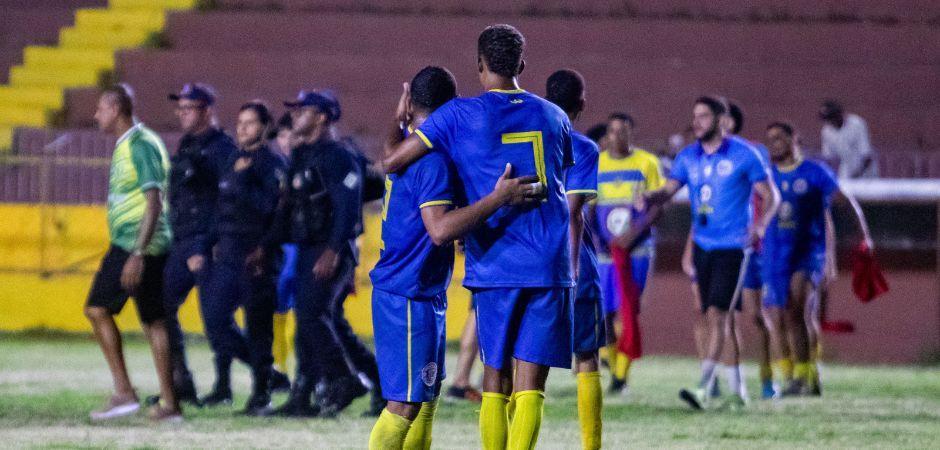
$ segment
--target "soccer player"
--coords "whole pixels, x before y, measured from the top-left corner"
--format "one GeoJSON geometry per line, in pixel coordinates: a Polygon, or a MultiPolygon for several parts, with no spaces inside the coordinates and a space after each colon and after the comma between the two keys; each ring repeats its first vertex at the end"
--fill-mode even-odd
{"type": "MultiPolygon", "coordinates": [[[[387,175],[380,259],[371,273],[373,284],[373,322],[383,395],[389,402],[377,421],[370,437],[369,449],[430,449],[432,422],[444,374],[446,289],[450,281],[454,255],[453,241],[482,223],[502,206],[523,195],[538,178],[534,176],[509,179],[510,165],[506,166],[493,191],[470,206],[455,209],[462,201],[462,191],[452,165],[444,154],[436,152],[424,156],[400,173],[387,175]]],[[[401,123],[408,123],[409,130],[422,125],[430,113],[456,96],[456,83],[451,73],[444,68],[429,66],[420,71],[403,94],[397,113],[399,118],[388,138],[392,146],[402,140],[401,123]]]]}
{"type": "MultiPolygon", "coordinates": [[[[597,196],[598,146],[582,134],[572,131],[572,149],[575,165],[566,172],[565,188],[570,212],[570,246],[572,254],[573,272],[577,274],[572,313],[573,346],[577,381],[578,413],[581,427],[582,447],[586,449],[597,449],[601,448],[602,426],[601,414],[602,404],[602,391],[600,382],[598,350],[606,344],[600,284],[597,266],[597,259],[592,236],[585,224],[585,204],[597,196]]],[[[546,99],[557,105],[565,111],[571,121],[575,121],[585,108],[585,85],[583,77],[574,70],[558,70],[548,78],[546,88],[546,99]]]]}
{"type": "Polygon", "coordinates": [[[564,111],[549,102],[519,88],[517,77],[523,70],[524,36],[511,25],[496,25],[486,28],[478,38],[478,76],[486,92],[474,98],[457,98],[439,108],[401,144],[385,148],[387,172],[395,172],[430,151],[443,151],[451,157],[471,203],[485,197],[509,163],[517,174],[537,175],[545,199],[527,208],[501,209],[482,226],[469,233],[464,240],[467,257],[465,286],[471,289],[475,298],[481,357],[485,366],[480,421],[483,448],[533,448],[541,423],[546,378],[550,367],[571,368],[570,292],[573,286],[568,235],[568,209],[563,183],[564,168],[571,165],[571,125],[564,111]],[[507,405],[511,394],[515,399],[515,414],[510,426],[507,405]]]}
{"type": "MultiPolygon", "coordinates": [[[[746,316],[755,327],[758,335],[759,375],[761,383],[761,397],[765,399],[773,398],[776,394],[777,390],[774,385],[770,351],[770,336],[762,312],[762,291],[761,266],[762,262],[760,241],[755,246],[753,255],[748,260],[743,283],[742,296],[746,316]]],[[[739,136],[744,124],[744,113],[740,106],[733,101],[727,100],[728,109],[726,115],[722,119],[722,129],[725,135],[733,139],[741,139],[744,143],[754,146],[765,165],[770,166],[770,157],[767,149],[763,144],[751,142],[739,136]]],[[[762,212],[761,197],[755,193],[752,197],[753,218],[758,221],[762,212]]],[[[789,360],[786,356],[781,356],[777,363],[781,376],[788,372],[789,360]]],[[[728,338],[734,339],[735,345],[740,346],[740,327],[734,326],[729,328],[734,334],[728,338]]],[[[740,368],[726,368],[726,370],[733,370],[740,371],[740,368]]]]}
{"type": "MultiPolygon", "coordinates": [[[[746,260],[756,242],[761,239],[777,208],[779,194],[769,181],[769,168],[762,162],[755,149],[739,140],[723,137],[719,123],[726,110],[725,104],[716,98],[703,95],[694,102],[692,123],[697,141],[679,153],[664,188],[644,194],[644,199],[647,205],[664,204],[685,184],[689,187],[693,227],[693,260],[706,322],[706,353],[698,386],[693,392],[683,389],[680,397],[695,409],[703,409],[706,405],[708,391],[714,382],[715,369],[724,348],[725,333],[730,311],[740,310],[739,294],[746,260]],[[750,197],[753,189],[759,194],[765,207],[761,218],[750,227],[750,197]]],[[[729,406],[740,407],[746,402],[741,389],[740,372],[735,370],[729,376],[732,389],[729,406]]],[[[724,361],[728,366],[738,367],[738,355],[733,350],[724,361]]]]}
{"type": "MultiPolygon", "coordinates": [[[[610,247],[615,245],[625,249],[630,256],[630,268],[632,281],[638,295],[642,295],[652,268],[655,252],[654,234],[649,230],[651,225],[662,213],[662,205],[653,205],[643,209],[637,208],[637,202],[644,192],[661,188],[665,181],[658,158],[644,150],[632,146],[634,119],[626,113],[614,113],[609,116],[604,141],[606,145],[599,159],[597,200],[593,215],[598,243],[599,271],[605,318],[607,326],[608,360],[613,375],[609,393],[627,393],[627,383],[632,360],[638,354],[628,355],[618,349],[616,328],[618,311],[622,302],[623,287],[617,269],[613,263],[610,247]]],[[[640,309],[639,296],[630,316],[635,320],[640,309]]]]}
{"type": "Polygon", "coordinates": [[[827,255],[827,240],[835,236],[827,231],[827,223],[831,223],[830,203],[834,199],[850,203],[867,248],[872,250],[873,246],[863,213],[858,203],[840,189],[833,173],[824,163],[804,159],[793,126],[783,122],[773,122],[767,128],[767,141],[773,163],[774,180],[781,194],[782,200],[777,217],[770,223],[764,241],[764,256],[769,263],[763,268],[765,291],[764,304],[776,335],[774,341],[780,346],[788,339],[794,360],[794,378],[783,392],[785,396],[819,394],[818,374],[807,333],[810,325],[805,320],[805,309],[822,279],[827,257],[836,258],[830,251],[827,255]],[[786,337],[780,332],[786,322],[786,337]]]}
{"type": "Polygon", "coordinates": [[[150,414],[152,420],[163,422],[181,422],[182,414],[173,387],[171,360],[162,289],[166,252],[170,242],[170,231],[164,201],[169,165],[168,154],[159,136],[142,124],[134,122],[132,97],[124,86],[115,86],[104,91],[98,101],[94,118],[99,129],[118,138],[111,163],[107,214],[110,240],[110,246],[93,281],[84,311],[92,326],[96,337],[111,371],[115,391],[104,408],[91,412],[92,421],[108,420],[133,414],[141,407],[126,370],[121,335],[113,317],[121,311],[129,296],[134,297],[143,330],[151,346],[160,387],[160,402],[152,407],[150,414]]]}

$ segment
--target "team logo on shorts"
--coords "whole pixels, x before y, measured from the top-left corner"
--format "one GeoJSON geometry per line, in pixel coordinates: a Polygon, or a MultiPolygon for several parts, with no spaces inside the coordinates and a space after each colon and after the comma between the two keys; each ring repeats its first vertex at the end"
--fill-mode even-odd
{"type": "Polygon", "coordinates": [[[802,194],[806,193],[808,189],[808,185],[805,179],[800,178],[794,181],[793,186],[793,191],[798,194],[802,194]]]}
{"type": "Polygon", "coordinates": [[[730,160],[721,160],[717,165],[717,172],[719,176],[728,176],[732,172],[733,166],[730,160]]]}
{"type": "Polygon", "coordinates": [[[713,192],[712,191],[711,187],[708,185],[703,185],[700,190],[700,198],[702,202],[708,202],[712,197],[713,192]]]}
{"type": "Polygon", "coordinates": [[[431,387],[437,382],[438,374],[438,365],[434,362],[430,362],[422,368],[421,373],[421,380],[426,386],[431,387]]]}
{"type": "Polygon", "coordinates": [[[613,209],[607,216],[606,224],[607,228],[612,235],[619,235],[625,232],[628,228],[631,221],[631,211],[627,208],[619,207],[613,209]]]}

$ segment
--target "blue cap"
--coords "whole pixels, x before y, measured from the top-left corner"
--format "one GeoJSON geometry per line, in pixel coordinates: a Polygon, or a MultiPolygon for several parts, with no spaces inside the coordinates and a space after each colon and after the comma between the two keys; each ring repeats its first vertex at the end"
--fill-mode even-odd
{"type": "Polygon", "coordinates": [[[178,94],[169,94],[167,99],[174,101],[184,99],[204,102],[208,106],[212,105],[215,102],[216,96],[215,90],[210,85],[203,83],[186,83],[178,94]]]}
{"type": "Polygon", "coordinates": [[[341,116],[341,110],[340,105],[334,93],[328,90],[300,90],[295,101],[285,101],[284,105],[288,107],[316,107],[322,112],[326,114],[331,122],[335,122],[339,120],[341,116]]]}

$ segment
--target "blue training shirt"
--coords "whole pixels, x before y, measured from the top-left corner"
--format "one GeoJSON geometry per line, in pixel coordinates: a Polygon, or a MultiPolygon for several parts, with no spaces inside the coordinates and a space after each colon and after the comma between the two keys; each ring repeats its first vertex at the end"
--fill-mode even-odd
{"type": "Polygon", "coordinates": [[[503,207],[465,238],[466,274],[464,285],[468,287],[572,287],[573,282],[570,272],[568,241],[568,210],[563,181],[565,167],[571,165],[571,125],[565,113],[555,105],[535,95],[520,89],[491,91],[472,98],[456,98],[439,108],[415,131],[428,148],[445,152],[452,160],[466,190],[468,204],[475,202],[491,192],[508,163],[513,164],[512,176],[537,175],[547,188],[547,199],[534,205],[523,207],[503,207]]]}
{"type": "Polygon", "coordinates": [[[698,140],[681,151],[675,161],[669,177],[684,185],[688,185],[692,216],[693,239],[698,246],[706,250],[744,248],[747,242],[748,228],[752,213],[750,201],[753,183],[768,180],[770,170],[761,159],[756,149],[738,138],[725,138],[716,153],[709,155],[703,149],[698,140]]]}
{"type": "Polygon", "coordinates": [[[777,214],[768,227],[764,240],[764,253],[787,268],[807,257],[825,254],[825,212],[829,208],[832,193],[839,188],[834,173],[823,163],[811,160],[799,160],[793,166],[780,168],[774,165],[773,172],[774,179],[781,194],[781,203],[777,214]]]}
{"type": "MultiPolygon", "coordinates": [[[[572,135],[572,148],[575,165],[569,168],[566,173],[566,194],[575,194],[586,195],[590,200],[597,197],[598,168],[599,160],[599,148],[595,143],[585,136],[573,130],[572,135]]],[[[600,279],[597,266],[598,262],[591,232],[586,219],[579,252],[579,271],[577,283],[579,297],[593,293],[600,294],[600,279]]]]}
{"type": "Polygon", "coordinates": [[[382,241],[379,260],[370,275],[374,288],[411,299],[432,297],[446,290],[450,282],[454,261],[454,247],[452,243],[441,246],[435,245],[428,234],[421,216],[421,208],[437,205],[452,205],[456,203],[454,183],[456,179],[452,166],[442,153],[432,152],[422,157],[399,174],[386,175],[384,205],[382,215],[382,241]]]}

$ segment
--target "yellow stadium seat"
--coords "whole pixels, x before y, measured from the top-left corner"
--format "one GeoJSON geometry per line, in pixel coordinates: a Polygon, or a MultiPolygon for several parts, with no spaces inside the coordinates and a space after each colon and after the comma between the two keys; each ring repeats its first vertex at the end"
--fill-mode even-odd
{"type": "Polygon", "coordinates": [[[146,29],[157,30],[163,27],[166,13],[160,9],[80,9],[76,12],[75,21],[75,26],[79,28],[108,29],[146,29]]]}
{"type": "Polygon", "coordinates": [[[149,35],[155,31],[147,29],[100,30],[92,28],[67,27],[60,31],[59,42],[61,47],[70,48],[95,49],[105,49],[114,50],[139,46],[144,43],[149,35]]]}
{"type": "Polygon", "coordinates": [[[181,10],[194,8],[198,2],[197,0],[109,0],[109,6],[113,9],[149,9],[172,10],[181,10]]]}
{"type": "Polygon", "coordinates": [[[24,66],[31,68],[47,68],[51,70],[74,67],[92,67],[100,69],[114,69],[114,59],[113,51],[105,49],[66,49],[54,47],[36,46],[27,46],[24,51],[24,66]]]}
{"type": "Polygon", "coordinates": [[[46,109],[42,107],[18,107],[10,105],[0,106],[0,126],[43,126],[46,122],[46,109]]]}
{"type": "Polygon", "coordinates": [[[11,69],[10,78],[10,84],[14,86],[45,86],[63,88],[67,88],[85,86],[93,86],[97,84],[99,79],[100,73],[99,69],[89,68],[77,68],[59,69],[52,71],[44,69],[35,69],[22,66],[16,66],[11,69]]]}
{"type": "Polygon", "coordinates": [[[27,106],[41,106],[53,109],[60,109],[63,105],[63,94],[61,90],[53,87],[7,86],[0,86],[0,105],[27,106]]]}

